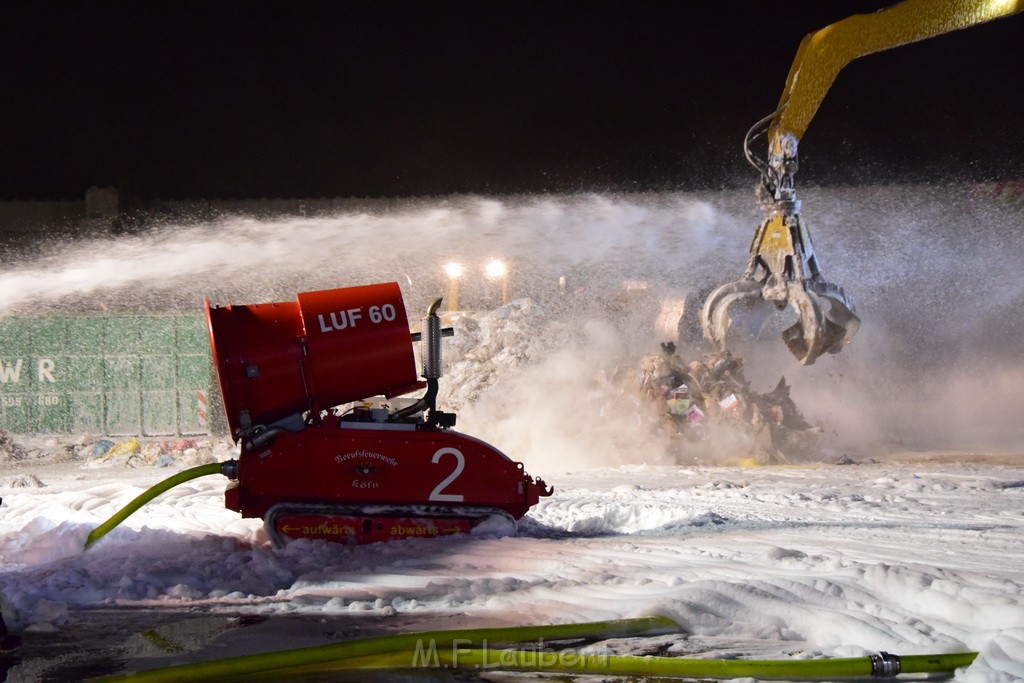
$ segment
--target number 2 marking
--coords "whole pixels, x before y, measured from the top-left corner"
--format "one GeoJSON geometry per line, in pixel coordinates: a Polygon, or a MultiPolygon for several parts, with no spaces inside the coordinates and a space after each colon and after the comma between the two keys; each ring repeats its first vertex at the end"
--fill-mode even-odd
{"type": "Polygon", "coordinates": [[[465,497],[461,494],[447,494],[442,492],[462,474],[465,466],[465,458],[462,452],[457,449],[451,447],[447,447],[438,450],[432,457],[432,463],[438,464],[443,456],[447,454],[453,455],[456,460],[456,465],[453,471],[432,490],[428,500],[442,502],[463,502],[465,497]]]}

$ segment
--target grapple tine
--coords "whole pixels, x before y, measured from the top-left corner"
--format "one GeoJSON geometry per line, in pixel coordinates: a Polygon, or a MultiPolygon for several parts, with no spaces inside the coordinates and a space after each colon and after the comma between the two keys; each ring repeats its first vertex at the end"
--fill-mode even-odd
{"type": "Polygon", "coordinates": [[[860,320],[855,312],[852,300],[841,286],[819,280],[807,284],[821,298],[829,303],[829,309],[825,314],[827,323],[842,331],[841,335],[837,335],[834,342],[827,351],[831,353],[838,353],[843,345],[849,343],[859,330],[860,320]]]}
{"type": "Polygon", "coordinates": [[[727,283],[715,289],[709,296],[701,310],[701,325],[705,337],[714,343],[718,350],[724,350],[726,338],[732,322],[729,312],[729,307],[735,302],[746,299],[762,300],[761,283],[748,279],[743,279],[735,282],[727,283]]]}
{"type": "Polygon", "coordinates": [[[782,332],[783,339],[789,349],[801,364],[811,364],[822,352],[821,345],[825,338],[824,321],[820,304],[814,295],[806,291],[802,283],[791,282],[787,287],[787,300],[798,312],[798,321],[782,332]]]}
{"type": "Polygon", "coordinates": [[[787,346],[802,364],[809,365],[824,353],[838,354],[844,345],[850,341],[859,327],[859,318],[852,312],[849,302],[829,292],[817,292],[816,283],[807,283],[807,288],[800,283],[792,283],[789,299],[799,314],[799,320],[782,332],[783,339],[787,346]],[[827,313],[822,305],[825,301],[830,305],[827,313]]]}

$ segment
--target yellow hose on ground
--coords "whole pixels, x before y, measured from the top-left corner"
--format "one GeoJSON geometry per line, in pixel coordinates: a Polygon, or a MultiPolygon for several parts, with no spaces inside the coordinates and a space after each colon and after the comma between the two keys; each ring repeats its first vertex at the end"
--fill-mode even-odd
{"type": "Polygon", "coordinates": [[[279,678],[281,673],[295,675],[302,669],[323,666],[325,671],[341,660],[374,657],[403,650],[411,650],[431,644],[436,648],[482,646],[486,643],[508,644],[546,640],[606,639],[620,637],[659,635],[678,632],[678,625],[666,617],[643,617],[643,618],[560,625],[450,630],[392,635],[278,652],[265,653],[130,673],[101,679],[105,681],[176,681],[221,680],[229,678],[250,678],[257,674],[279,678]]]}
{"type": "MultiPolygon", "coordinates": [[[[871,657],[832,659],[774,660],[710,659],[675,657],[620,656],[585,653],[573,650],[556,651],[450,648],[421,647],[414,650],[336,662],[333,666],[307,667],[298,672],[276,671],[279,676],[294,673],[308,674],[347,669],[387,669],[392,670],[443,669],[466,669],[500,671],[517,671],[625,676],[681,677],[708,679],[753,678],[761,680],[780,679],[790,680],[880,676],[871,657]]],[[[970,665],[978,654],[973,652],[935,655],[914,655],[898,657],[899,665],[895,672],[906,674],[952,672],[956,669],[970,665]]],[[[895,673],[883,677],[893,678],[895,673]]]]}
{"type": "Polygon", "coordinates": [[[173,487],[190,480],[203,476],[222,473],[224,463],[218,463],[202,465],[184,470],[156,484],[134,499],[125,507],[95,529],[88,535],[83,549],[87,550],[97,541],[145,504],[154,498],[173,487]]]}
{"type": "Polygon", "coordinates": [[[113,681],[247,680],[257,674],[280,680],[346,670],[370,669],[383,670],[459,669],[555,673],[724,679],[746,677],[761,679],[816,679],[842,677],[872,677],[892,678],[899,674],[948,673],[971,664],[978,654],[973,652],[899,657],[885,653],[864,657],[833,659],[787,660],[757,660],[619,656],[573,650],[523,649],[494,649],[489,645],[538,641],[593,640],[619,637],[660,635],[680,630],[672,620],[662,617],[641,618],[579,624],[439,631],[393,635],[301,649],[260,654],[131,673],[102,680],[113,681]]]}

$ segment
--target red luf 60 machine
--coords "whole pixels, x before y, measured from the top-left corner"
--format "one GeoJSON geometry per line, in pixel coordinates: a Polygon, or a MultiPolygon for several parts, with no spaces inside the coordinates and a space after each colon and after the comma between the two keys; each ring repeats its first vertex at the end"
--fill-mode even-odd
{"type": "Polygon", "coordinates": [[[297,294],[297,301],[218,307],[206,302],[209,337],[230,433],[241,448],[237,463],[226,472],[231,480],[225,494],[226,506],[248,517],[263,517],[269,536],[278,546],[298,537],[357,543],[412,537],[429,537],[469,531],[476,524],[496,516],[516,520],[552,490],[493,446],[453,430],[456,415],[436,410],[437,383],[442,374],[441,339],[453,331],[442,328],[437,312],[440,298],[430,307],[421,332],[412,335],[397,282],[297,294]],[[412,343],[421,341],[422,380],[417,377],[412,343]],[[420,399],[390,399],[425,389],[420,399]]]}

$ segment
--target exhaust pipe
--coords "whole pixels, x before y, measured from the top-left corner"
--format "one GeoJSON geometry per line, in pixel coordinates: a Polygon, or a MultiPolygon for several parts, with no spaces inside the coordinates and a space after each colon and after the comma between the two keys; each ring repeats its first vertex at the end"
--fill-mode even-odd
{"type": "Polygon", "coordinates": [[[436,313],[444,298],[438,298],[429,306],[426,317],[423,322],[423,331],[418,335],[414,334],[413,339],[421,342],[422,377],[427,381],[427,390],[423,397],[412,405],[398,411],[394,415],[395,419],[403,419],[423,410],[427,410],[427,423],[437,427],[446,428],[454,426],[456,414],[437,411],[436,400],[439,389],[439,380],[443,373],[441,342],[442,337],[455,335],[453,328],[442,328],[440,318],[436,313]]]}

